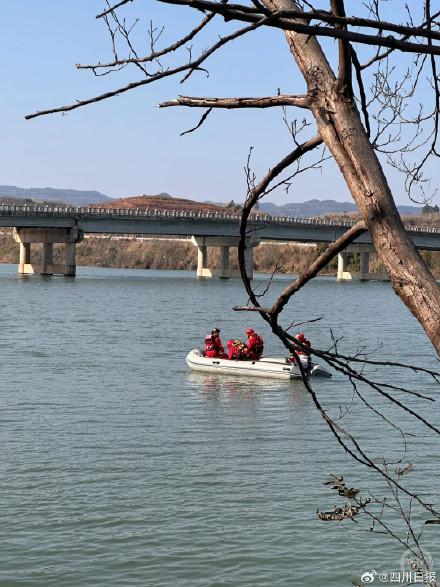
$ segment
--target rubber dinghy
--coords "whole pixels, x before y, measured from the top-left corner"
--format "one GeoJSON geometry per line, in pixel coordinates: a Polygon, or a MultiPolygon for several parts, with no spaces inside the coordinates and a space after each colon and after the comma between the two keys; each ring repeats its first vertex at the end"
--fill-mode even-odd
{"type": "MultiPolygon", "coordinates": [[[[289,362],[284,358],[263,358],[258,361],[212,358],[206,358],[200,350],[197,348],[190,351],[186,358],[186,362],[192,370],[203,372],[208,372],[257,377],[264,377],[286,379],[290,379],[301,378],[301,373],[298,366],[289,362]]],[[[308,376],[314,376],[331,377],[331,373],[319,365],[312,362],[308,372],[308,376]]],[[[305,369],[307,370],[307,357],[301,357],[305,369]]]]}

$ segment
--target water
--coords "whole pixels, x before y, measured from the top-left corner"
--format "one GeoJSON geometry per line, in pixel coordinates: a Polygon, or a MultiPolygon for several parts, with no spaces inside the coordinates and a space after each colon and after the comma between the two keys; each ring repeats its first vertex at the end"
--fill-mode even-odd
{"type": "MultiPolygon", "coordinates": [[[[403,549],[386,537],[356,528],[354,524],[337,525],[317,520],[316,509],[331,509],[339,498],[322,483],[330,473],[344,474],[348,483],[367,490],[381,491],[379,482],[348,458],[338,446],[300,382],[257,381],[190,373],[185,364],[185,355],[214,325],[222,328],[222,340],[242,335],[249,324],[265,335],[267,355],[284,353],[255,315],[230,312],[232,305],[247,303],[239,281],[196,281],[192,273],[93,269],[79,268],[77,279],[15,276],[16,266],[0,266],[1,348],[0,481],[0,586],[106,587],[111,586],[242,587],[351,585],[351,578],[371,569],[399,570],[403,549]]],[[[337,283],[332,279],[320,278],[299,294],[286,314],[286,323],[324,316],[323,320],[303,327],[315,346],[329,347],[332,328],[342,350],[383,345],[378,355],[434,365],[433,352],[417,324],[386,283],[337,283]]],[[[379,460],[384,454],[401,455],[399,436],[357,404],[343,421],[379,460]]],[[[438,442],[417,426],[418,436],[410,439],[409,451],[418,471],[411,481],[439,504],[437,466],[438,442]]],[[[314,383],[318,395],[334,416],[350,401],[351,389],[339,375],[314,383]]],[[[414,433],[417,429],[404,412],[388,408],[381,398],[374,401],[402,427],[414,433]]],[[[417,388],[420,375],[392,370],[387,380],[417,388]]],[[[427,533],[428,547],[435,560],[438,555],[438,531],[434,525],[427,533]]],[[[438,422],[435,406],[414,398],[407,400],[438,422]]],[[[438,393],[432,383],[425,383],[423,392],[438,393]]],[[[273,289],[279,292],[287,280],[277,280],[273,289]]]]}

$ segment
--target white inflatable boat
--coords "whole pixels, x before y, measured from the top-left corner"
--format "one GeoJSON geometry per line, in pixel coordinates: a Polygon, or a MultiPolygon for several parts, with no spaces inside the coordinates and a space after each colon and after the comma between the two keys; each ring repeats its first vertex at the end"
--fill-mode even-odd
{"type": "MultiPolygon", "coordinates": [[[[224,373],[234,375],[244,375],[248,376],[277,378],[286,379],[301,378],[301,373],[298,366],[289,362],[284,358],[263,358],[258,361],[244,360],[233,360],[217,358],[208,358],[204,356],[200,349],[194,349],[186,356],[186,361],[188,365],[192,370],[204,372],[224,373]]],[[[316,376],[331,377],[331,373],[319,365],[312,362],[309,368],[307,368],[307,357],[300,357],[303,361],[303,365],[309,376],[316,376]]]]}

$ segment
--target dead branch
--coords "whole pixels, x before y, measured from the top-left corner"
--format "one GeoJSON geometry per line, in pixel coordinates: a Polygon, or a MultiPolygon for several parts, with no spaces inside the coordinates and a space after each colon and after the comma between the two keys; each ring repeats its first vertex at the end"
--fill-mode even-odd
{"type": "Polygon", "coordinates": [[[291,284],[283,291],[271,309],[270,314],[275,320],[293,295],[297,292],[307,283],[312,279],[341,251],[367,230],[365,222],[361,220],[352,227],[338,239],[333,243],[315,260],[309,268],[305,271],[291,284]]]}
{"type": "MultiPolygon", "coordinates": [[[[277,10],[266,18],[265,26],[277,28],[310,36],[335,38],[362,44],[391,48],[399,51],[419,54],[440,55],[440,46],[402,41],[390,35],[385,37],[353,32],[348,30],[307,25],[285,17],[285,11],[277,10]]],[[[261,15],[250,13],[240,5],[223,5],[207,0],[158,0],[165,3],[191,7],[200,10],[222,14],[226,20],[236,20],[253,23],[259,22],[261,15]]],[[[300,19],[302,14],[300,10],[296,16],[300,19]]],[[[413,36],[417,36],[416,31],[413,36]]]]}
{"type": "Polygon", "coordinates": [[[200,128],[203,124],[212,110],[212,108],[208,108],[201,117],[197,125],[190,129],[181,133],[180,132],[180,136],[184,136],[185,135],[193,132],[200,128]]]}
{"type": "Polygon", "coordinates": [[[98,19],[104,17],[110,13],[113,12],[122,6],[128,3],[128,2],[132,2],[134,0],[121,0],[121,1],[102,12],[98,14],[95,18],[98,19]]]}
{"type": "Polygon", "coordinates": [[[76,65],[77,69],[86,69],[95,70],[101,68],[109,69],[126,65],[132,63],[142,63],[155,61],[159,58],[174,52],[190,41],[214,18],[215,14],[211,13],[202,20],[199,25],[192,29],[188,34],[172,44],[159,51],[152,51],[148,56],[142,57],[134,57],[123,59],[118,59],[111,62],[84,65],[78,64],[76,65]]]}
{"type": "MultiPolygon", "coordinates": [[[[352,84],[352,56],[350,44],[347,40],[340,39],[338,40],[339,52],[339,56],[338,79],[337,84],[339,93],[347,98],[351,98],[353,93],[352,84]]],[[[345,14],[344,0],[331,0],[332,13],[336,16],[344,18],[345,14]]],[[[337,29],[346,30],[346,25],[339,22],[335,24],[337,29]]]]}
{"type": "Polygon", "coordinates": [[[86,105],[102,101],[142,86],[147,85],[165,78],[184,72],[188,75],[199,68],[201,64],[213,53],[221,47],[233,40],[254,30],[263,25],[262,21],[253,25],[240,29],[225,37],[223,37],[208,50],[203,53],[196,59],[187,63],[165,71],[160,72],[147,78],[126,85],[115,90],[104,93],[85,100],[79,100],[72,104],[51,109],[36,112],[25,116],[27,120],[41,116],[61,112],[68,112],[86,105]]]}
{"type": "Polygon", "coordinates": [[[178,106],[220,108],[227,109],[250,108],[264,108],[284,106],[293,106],[308,109],[310,105],[311,98],[307,96],[300,96],[278,95],[267,97],[247,97],[229,98],[207,97],[200,97],[180,96],[176,99],[170,101],[162,102],[159,106],[160,108],[178,106]]]}
{"type": "Polygon", "coordinates": [[[323,143],[320,135],[316,136],[297,147],[270,170],[259,183],[258,185],[250,189],[245,203],[243,207],[239,230],[240,232],[240,238],[238,250],[238,255],[241,275],[247,292],[254,306],[260,305],[253,291],[248,277],[246,271],[244,256],[246,237],[247,223],[251,210],[260,197],[262,197],[271,182],[287,168],[305,154],[311,151],[323,143]]]}
{"type": "MultiPolygon", "coordinates": [[[[308,12],[296,9],[277,10],[277,18],[301,19],[307,22],[311,22],[313,20],[346,27],[350,26],[362,28],[372,28],[377,30],[381,34],[385,31],[391,31],[405,36],[405,39],[412,37],[432,38],[436,40],[440,40],[440,33],[435,31],[433,37],[426,29],[428,23],[433,23],[440,14],[440,11],[434,14],[422,24],[418,26],[413,25],[411,26],[402,25],[378,19],[375,20],[361,17],[351,17],[340,14],[315,9],[308,12]]],[[[254,8],[240,4],[228,3],[229,10],[234,11],[241,12],[255,16],[267,15],[272,14],[262,5],[254,8]]],[[[160,0],[161,2],[196,7],[195,0],[160,0]]],[[[216,11],[222,14],[227,14],[229,11],[216,11]]],[[[211,7],[203,6],[207,10],[213,10],[211,7]]],[[[215,3],[210,2],[210,6],[215,3]]]]}

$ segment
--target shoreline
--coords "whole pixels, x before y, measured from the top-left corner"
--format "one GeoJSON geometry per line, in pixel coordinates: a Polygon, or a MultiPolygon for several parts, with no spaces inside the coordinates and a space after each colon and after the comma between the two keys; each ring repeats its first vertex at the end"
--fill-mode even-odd
{"type": "MultiPolygon", "coordinates": [[[[121,235],[88,235],[77,245],[76,258],[77,266],[131,269],[181,270],[196,271],[197,265],[197,249],[189,239],[161,237],[129,237],[121,235]]],[[[324,244],[283,243],[267,241],[262,243],[254,249],[254,272],[271,274],[276,265],[278,274],[298,274],[305,270],[326,248],[324,244]]],[[[12,231],[1,231],[0,236],[0,263],[19,264],[19,248],[12,237],[12,231]]],[[[421,253],[437,280],[440,278],[440,251],[422,251],[421,253]]],[[[217,268],[220,263],[220,249],[212,247],[209,252],[209,263],[212,268],[217,268]]],[[[336,275],[337,259],[335,259],[319,274],[326,275],[336,275]]],[[[237,250],[231,249],[230,264],[231,270],[238,269],[237,250]]],[[[41,261],[41,247],[36,246],[32,254],[36,263],[41,261]]],[[[379,271],[381,266],[373,254],[370,267],[372,271],[379,271]]],[[[61,258],[62,246],[57,244],[54,248],[54,262],[61,258]]]]}

